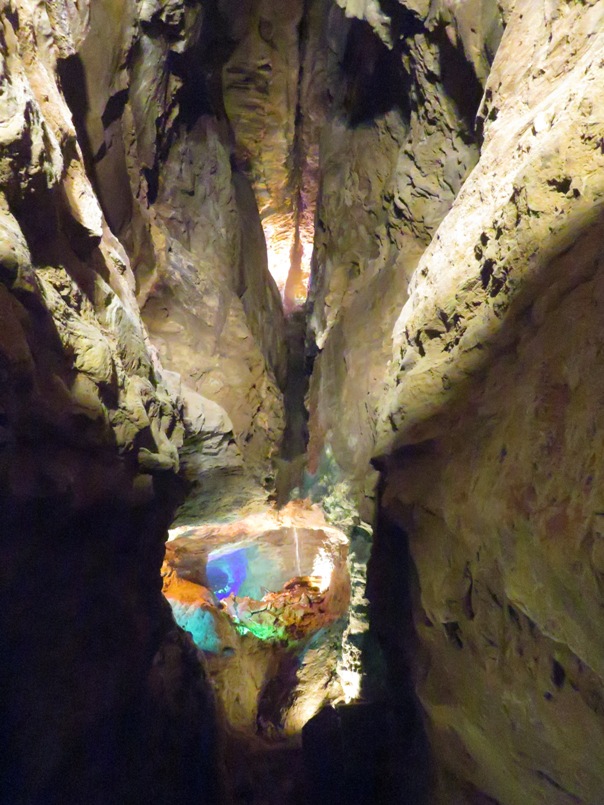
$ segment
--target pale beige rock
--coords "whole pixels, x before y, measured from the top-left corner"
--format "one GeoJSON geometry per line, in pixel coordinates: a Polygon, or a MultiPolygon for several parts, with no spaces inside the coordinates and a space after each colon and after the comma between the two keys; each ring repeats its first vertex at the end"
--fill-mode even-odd
{"type": "Polygon", "coordinates": [[[0,264],[1,278],[4,284],[10,288],[16,285],[26,285],[32,282],[31,258],[28,247],[17,221],[8,208],[6,202],[3,198],[0,204],[0,264]]]}
{"type": "Polygon", "coordinates": [[[338,5],[344,9],[347,17],[353,17],[366,20],[374,29],[376,33],[384,43],[388,47],[392,46],[392,40],[390,28],[390,19],[387,13],[384,12],[378,0],[337,0],[338,5]]]}
{"type": "MultiPolygon", "coordinates": [[[[175,3],[146,3],[142,10],[142,28],[138,29],[131,14],[118,15],[114,2],[105,0],[93,10],[88,37],[80,51],[90,102],[83,122],[92,153],[96,155],[95,171],[104,210],[115,233],[119,233],[136,268],[136,293],[155,348],[166,368],[181,373],[189,388],[219,404],[231,418],[237,443],[260,479],[271,474],[270,461],[282,429],[282,401],[278,386],[284,384],[285,354],[281,305],[276,291],[267,280],[265,245],[253,196],[244,178],[232,171],[230,149],[224,124],[206,114],[192,127],[185,126],[178,100],[183,81],[169,68],[167,59],[199,48],[200,29],[205,22],[198,7],[175,3]],[[109,60],[102,41],[110,30],[113,56],[109,60]]],[[[212,32],[203,34],[212,42],[212,32]]]]}
{"type": "MultiPolygon", "coordinates": [[[[506,805],[534,802],[599,802],[602,798],[602,642],[597,632],[601,594],[596,457],[599,375],[596,353],[602,334],[595,318],[599,303],[603,158],[597,133],[601,128],[602,4],[465,3],[400,4],[413,13],[418,30],[404,48],[413,101],[410,117],[386,129],[387,116],[355,128],[340,118],[325,130],[322,146],[323,176],[311,323],[319,351],[311,384],[311,470],[330,449],[357,497],[372,495],[368,461],[379,433],[385,512],[408,533],[412,560],[418,575],[414,621],[419,640],[410,650],[435,756],[443,771],[439,801],[473,803],[487,795],[506,805]],[[468,85],[480,121],[474,146],[468,140],[469,111],[446,72],[457,59],[469,62],[475,81],[468,85]]],[[[349,14],[370,20],[370,4],[343,4],[349,14]]],[[[379,622],[394,642],[400,637],[388,614],[379,622]]],[[[392,561],[388,549],[377,549],[376,563],[392,561]]]]}
{"type": "MultiPolygon", "coordinates": [[[[326,444],[331,445],[337,462],[351,480],[354,493],[363,504],[363,516],[370,521],[375,477],[367,469],[375,447],[376,429],[391,352],[392,327],[407,297],[407,284],[421,256],[476,160],[477,148],[466,109],[460,107],[460,96],[450,97],[443,67],[450,45],[434,35],[428,23],[424,31],[409,36],[397,50],[390,50],[359,22],[348,33],[349,46],[359,59],[365,58],[363,77],[341,102],[343,107],[324,128],[321,146],[321,201],[315,245],[317,276],[311,287],[310,325],[319,353],[312,376],[309,402],[311,421],[310,464],[313,471],[326,444]],[[382,83],[371,84],[376,70],[389,70],[392,85],[388,111],[378,108],[372,118],[369,114],[382,83]],[[367,121],[351,123],[355,115],[368,114],[367,121]],[[408,88],[405,83],[404,69],[412,73],[408,88]],[[404,95],[411,95],[410,109],[405,108],[404,95]]],[[[329,75],[335,97],[343,97],[335,88],[342,75],[332,66],[329,75]]],[[[468,89],[479,103],[477,78],[468,89]]],[[[335,33],[343,24],[337,16],[329,21],[335,33]]],[[[465,63],[463,51],[455,57],[465,63]]],[[[346,39],[338,47],[346,49],[346,39]]]]}
{"type": "MultiPolygon", "coordinates": [[[[599,3],[558,7],[516,2],[485,87],[485,139],[478,162],[419,263],[395,328],[389,391],[382,414],[381,449],[402,451],[386,461],[385,506],[405,529],[418,575],[416,622],[422,653],[417,665],[418,692],[429,719],[429,730],[437,758],[456,776],[505,805],[528,802],[600,802],[604,793],[601,693],[604,653],[596,625],[601,604],[597,513],[600,509],[593,437],[597,432],[599,375],[595,355],[603,333],[594,316],[601,293],[600,262],[604,159],[595,134],[601,122],[602,7],[599,3]]],[[[444,786],[440,801],[450,802],[450,792],[444,786]]]]}
{"type": "MultiPolygon", "coordinates": [[[[267,325],[271,320],[258,313],[261,299],[271,299],[271,289],[261,291],[261,276],[248,278],[246,294],[251,295],[253,318],[246,315],[245,299],[240,299],[237,292],[239,267],[247,249],[242,224],[227,153],[212,121],[203,120],[195,128],[195,141],[183,138],[173,148],[164,169],[165,173],[154,214],[152,233],[158,270],[157,280],[148,290],[143,309],[144,319],[164,365],[180,373],[187,386],[221,406],[228,413],[239,449],[255,472],[260,475],[270,472],[270,462],[283,427],[281,396],[268,358],[283,379],[283,343],[278,341],[283,313],[273,306],[272,330],[267,325]]],[[[266,272],[266,265],[256,263],[250,268],[266,272]]]]}
{"type": "MultiPolygon", "coordinates": [[[[283,427],[284,344],[280,301],[269,280],[258,208],[287,253],[293,227],[310,229],[313,190],[321,182],[310,321],[316,352],[310,395],[310,470],[328,456],[336,466],[323,502],[351,521],[372,518],[376,502],[394,535],[377,534],[373,567],[392,568],[388,604],[405,581],[404,540],[409,541],[416,644],[403,646],[409,625],[386,607],[379,623],[399,669],[410,659],[433,753],[443,805],[495,800],[502,805],[599,805],[604,799],[602,584],[604,561],[601,488],[602,217],[604,162],[602,107],[604,10],[602,2],[450,0],[271,2],[264,0],[219,3],[219,26],[198,2],[0,0],[0,517],[3,544],[2,615],[9,651],[22,647],[8,723],[18,724],[23,801],[72,800],[71,771],[107,781],[120,770],[64,763],[76,747],[122,723],[138,703],[152,716],[141,733],[154,749],[137,761],[151,782],[160,769],[187,766],[182,746],[205,746],[198,725],[214,723],[195,649],[172,629],[156,588],[164,531],[176,506],[178,468],[192,492],[179,517],[188,528],[202,510],[226,521],[238,512],[266,508],[265,482],[283,427]],[[370,457],[378,452],[381,499],[376,501],[370,457]],[[200,115],[182,100],[195,87],[203,101],[200,115]],[[174,762],[159,751],[166,734],[174,738],[174,762]],[[297,31],[303,4],[310,14],[303,44],[297,31]]],[[[231,723],[251,731],[256,727],[258,690],[278,668],[273,651],[254,651],[220,618],[221,641],[236,657],[217,657],[217,680],[231,723]]],[[[329,696],[338,649],[326,644],[309,652],[285,721],[292,732],[329,696]]],[[[363,675],[359,655],[348,650],[366,632],[365,559],[353,561],[354,605],[341,672],[363,675]]],[[[194,801],[169,775],[153,793],[194,801]]],[[[111,801],[132,800],[128,768],[111,801]]],[[[84,800],[105,795],[92,784],[84,800]]]]}
{"type": "Polygon", "coordinates": [[[102,212],[84,170],[81,160],[77,159],[70,162],[66,169],[63,187],[73,216],[78,223],[84,228],[93,239],[100,240],[103,230],[102,212]]]}
{"type": "MultiPolygon", "coordinates": [[[[14,16],[4,18],[7,90],[3,97],[8,117],[4,132],[5,173],[2,188],[13,202],[23,202],[14,215],[3,201],[1,214],[3,235],[2,278],[8,287],[38,299],[52,317],[55,341],[47,347],[56,351],[59,344],[77,372],[72,383],[60,377],[60,361],[47,403],[51,415],[58,415],[60,405],[72,405],[107,429],[111,420],[120,421],[118,441],[124,450],[131,450],[136,433],[150,427],[158,452],[174,469],[177,465],[176,450],[165,434],[173,430],[176,417],[174,406],[157,385],[138,312],[131,289],[134,283],[125,254],[118,255],[115,238],[102,226],[102,214],[86,175],[78,146],[74,144],[70,113],[60,95],[53,75],[57,55],[66,56],[83,35],[79,26],[86,14],[76,15],[70,3],[51,12],[59,15],[51,26],[45,15],[37,16],[30,5],[22,2],[19,6],[21,49],[28,56],[19,62],[16,36],[11,24],[14,16]],[[36,229],[26,215],[25,194],[43,194],[47,187],[60,183],[60,193],[44,214],[58,217],[65,210],[90,237],[89,249],[103,239],[99,252],[90,256],[90,264],[81,263],[63,239],[64,235],[50,224],[48,230],[36,229]],[[34,266],[21,226],[33,237],[38,261],[43,237],[48,264],[34,266]],[[31,137],[32,147],[29,152],[13,147],[20,137],[31,137]],[[128,379],[128,371],[139,372],[139,378],[128,379]],[[113,403],[105,406],[107,392],[113,397],[113,403]],[[75,38],[68,44],[69,24],[75,38]],[[33,45],[36,34],[38,43],[45,42],[44,48],[33,45]],[[18,216],[26,220],[20,227],[18,216]],[[156,405],[156,394],[163,400],[156,405]],[[122,295],[117,297],[111,285],[122,295]]],[[[17,301],[13,307],[24,321],[28,315],[17,301]]]]}
{"type": "Polygon", "coordinates": [[[296,229],[296,184],[295,145],[299,71],[299,26],[304,4],[299,0],[255,0],[246,16],[238,12],[232,24],[237,24],[240,40],[223,68],[223,80],[225,108],[235,136],[235,154],[252,182],[260,214],[266,231],[269,235],[269,259],[274,276],[278,272],[282,289],[288,273],[296,229]],[[240,30],[244,20],[245,31],[240,30]]]}
{"type": "Polygon", "coordinates": [[[452,769],[501,802],[541,801],[564,802],[571,796],[588,803],[598,802],[604,789],[601,773],[603,752],[600,702],[604,656],[597,625],[601,605],[600,572],[597,565],[599,490],[591,433],[597,431],[599,380],[591,367],[599,339],[593,304],[602,294],[598,265],[601,238],[596,227],[547,268],[552,291],[544,293],[523,326],[517,326],[515,342],[465,394],[467,402],[455,411],[455,424],[430,447],[406,455],[405,464],[389,475],[385,506],[395,507],[407,528],[421,587],[421,608],[417,614],[417,627],[427,659],[418,693],[432,721],[436,751],[452,769]],[[560,298],[552,289],[568,280],[575,286],[560,298]]]}
{"type": "MultiPolygon", "coordinates": [[[[403,365],[407,349],[420,350],[423,355],[398,376],[391,409],[395,428],[402,410],[409,433],[436,414],[459,380],[477,372],[485,361],[484,348],[496,339],[504,314],[527,283],[538,281],[538,275],[554,255],[570,245],[596,218],[603,193],[598,170],[604,160],[592,134],[598,115],[595,96],[602,80],[597,62],[601,39],[590,34],[600,26],[602,10],[596,6],[582,11],[568,11],[577,30],[576,49],[564,56],[552,46],[535,41],[533,47],[543,66],[530,68],[516,60],[512,69],[506,65],[500,78],[498,64],[505,64],[502,54],[489,81],[502,93],[496,95],[497,119],[488,126],[480,164],[462,190],[455,207],[441,227],[418,268],[410,297],[400,315],[395,328],[394,366],[403,365]],[[541,79],[535,88],[530,80],[541,69],[551,82],[541,79]],[[542,123],[546,109],[556,127],[542,123]],[[548,57],[550,46],[554,56],[551,66],[548,57]],[[409,398],[398,392],[410,388],[409,398]],[[520,86],[526,87],[524,99],[520,86]]],[[[536,12],[525,10],[518,27],[530,38],[536,38],[536,12]]],[[[564,16],[555,24],[551,35],[561,38],[570,19],[564,16]]],[[[500,52],[504,54],[515,25],[511,21],[500,52]]]]}

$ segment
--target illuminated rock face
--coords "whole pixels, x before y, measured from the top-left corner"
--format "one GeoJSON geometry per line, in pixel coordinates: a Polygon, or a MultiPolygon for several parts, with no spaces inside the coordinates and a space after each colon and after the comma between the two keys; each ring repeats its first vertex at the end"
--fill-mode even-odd
{"type": "Polygon", "coordinates": [[[113,0],[96,0],[90,4],[89,29],[80,50],[62,68],[61,77],[106,218],[128,252],[135,276],[135,291],[147,331],[165,369],[179,374],[184,395],[194,392],[222,407],[248,471],[259,481],[271,473],[270,461],[283,429],[282,387],[285,381],[286,361],[281,300],[268,274],[265,242],[255,200],[248,181],[232,159],[232,129],[224,113],[221,83],[215,79],[228,55],[227,18],[205,13],[200,4],[174,3],[143,4],[139,20],[134,2],[126,8],[113,0]]]}
{"type": "MultiPolygon", "coordinates": [[[[407,297],[407,286],[421,256],[476,161],[479,149],[473,122],[482,93],[481,84],[464,57],[461,41],[454,47],[455,20],[446,29],[438,12],[425,21],[404,2],[393,13],[392,24],[382,12],[378,37],[366,22],[332,13],[330,40],[338,45],[327,74],[335,104],[322,136],[320,205],[318,209],[315,258],[317,269],[310,290],[311,311],[309,325],[319,352],[315,362],[310,391],[310,460],[313,467],[328,441],[341,465],[361,494],[372,498],[375,479],[366,470],[374,449],[378,415],[392,349],[392,328],[407,297]],[[391,27],[396,42],[391,46],[382,41],[391,27]]],[[[378,3],[350,3],[347,12],[375,23],[378,3]]],[[[491,24],[497,28],[497,15],[491,24]]]]}
{"type": "Polygon", "coordinates": [[[1,584],[3,651],[2,687],[12,697],[2,718],[2,802],[149,801],[220,801],[213,696],[195,646],[176,625],[160,592],[159,573],[166,529],[183,497],[182,475],[194,491],[186,506],[222,513],[267,496],[259,482],[271,481],[271,461],[283,428],[281,390],[286,377],[282,305],[269,276],[261,221],[249,182],[231,161],[230,130],[213,83],[215,53],[221,51],[220,26],[196,3],[49,2],[42,7],[24,0],[0,3],[0,530],[4,571],[1,584]]]}
{"type": "Polygon", "coordinates": [[[258,734],[272,739],[299,735],[304,723],[324,705],[343,698],[342,684],[337,672],[349,598],[349,583],[346,561],[347,541],[345,535],[327,524],[319,508],[291,504],[278,512],[270,510],[227,525],[213,524],[175,529],[168,544],[163,571],[165,593],[178,623],[191,633],[197,645],[205,654],[229,727],[251,738],[258,734]]]}
{"type": "Polygon", "coordinates": [[[304,4],[301,0],[271,1],[249,3],[247,14],[242,15],[238,9],[233,15],[231,23],[236,30],[238,43],[224,67],[222,76],[226,111],[234,131],[236,157],[252,180],[267,239],[269,268],[282,293],[285,289],[296,232],[296,173],[294,163],[300,58],[299,28],[304,4]]]}
{"type": "MultiPolygon", "coordinates": [[[[326,443],[370,512],[377,502],[382,534],[377,534],[369,574],[374,628],[380,636],[391,669],[410,669],[424,712],[441,788],[432,801],[523,803],[601,802],[604,796],[602,726],[602,638],[595,629],[602,600],[598,513],[599,366],[596,356],[604,337],[597,315],[601,289],[601,220],[604,156],[599,141],[603,48],[601,3],[551,5],[460,3],[439,5],[405,2],[387,9],[402,36],[409,108],[378,109],[364,98],[372,125],[343,124],[337,116],[325,145],[312,319],[319,348],[311,388],[311,461],[320,462],[326,443]],[[394,623],[392,598],[385,593],[397,579],[409,579],[408,625],[394,623]],[[377,500],[366,467],[371,454],[382,472],[377,500]],[[446,72],[456,64],[466,84],[460,94],[446,72]],[[471,65],[475,78],[462,73],[459,58],[471,65]]],[[[350,16],[369,20],[378,41],[396,43],[384,4],[342,2],[350,16]]]]}
{"type": "Polygon", "coordinates": [[[364,682],[407,737],[387,759],[427,768],[426,736],[435,780],[431,804],[601,805],[604,798],[601,482],[602,220],[604,157],[602,114],[604,4],[599,0],[573,2],[410,0],[242,0],[89,0],[0,0],[0,614],[3,643],[0,683],[9,696],[2,722],[0,800],[8,802],[222,802],[211,677],[230,726],[268,738],[296,732],[320,706],[364,682]],[[268,262],[300,265],[283,289],[290,308],[300,299],[316,215],[316,238],[308,317],[311,359],[309,478],[301,478],[298,444],[289,474],[350,525],[360,519],[377,526],[369,562],[369,532],[350,555],[352,602],[342,657],[342,621],[315,616],[335,588],[337,616],[348,603],[345,570],[325,589],[303,577],[324,575],[333,555],[302,526],[270,558],[261,544],[213,544],[209,530],[200,535],[210,578],[188,577],[181,533],[168,550],[164,580],[172,611],[160,594],[163,539],[187,488],[178,523],[184,528],[264,511],[284,419],[282,392],[286,385],[285,317],[268,262]],[[274,590],[267,598],[260,586],[267,573],[274,590]]]}
{"type": "Polygon", "coordinates": [[[0,745],[0,800],[5,803],[186,801],[201,795],[220,798],[214,755],[198,748],[216,741],[212,691],[191,641],[176,629],[158,583],[164,535],[183,492],[177,476],[185,429],[177,401],[169,394],[140,317],[134,293],[135,279],[123,247],[107,227],[88,175],[69,111],[56,80],[57,60],[72,58],[87,34],[87,4],[23,2],[0,3],[0,535],[2,562],[0,593],[3,709],[0,745]],[[182,771],[177,780],[170,767],[175,762],[182,771]]]}
{"type": "Polygon", "coordinates": [[[599,802],[604,794],[601,694],[604,644],[594,628],[602,602],[598,541],[599,483],[592,436],[599,430],[596,399],[601,380],[595,356],[604,334],[593,316],[601,295],[601,206],[604,193],[604,156],[592,134],[602,106],[596,97],[602,82],[602,5],[572,6],[545,18],[526,2],[513,12],[486,86],[484,139],[479,162],[419,264],[411,295],[397,319],[386,411],[392,414],[386,444],[407,445],[387,469],[384,505],[397,511],[407,531],[421,591],[416,614],[419,637],[427,654],[418,690],[431,721],[437,754],[457,773],[500,802],[599,802]],[[574,32],[572,50],[562,47],[569,25],[574,32]],[[530,61],[513,57],[521,51],[532,53],[530,61]]]}
{"type": "Polygon", "coordinates": [[[327,105],[324,73],[326,58],[325,19],[332,4],[323,0],[252,0],[243,11],[238,3],[226,18],[234,45],[232,54],[221,70],[225,109],[233,130],[235,159],[252,184],[267,241],[269,269],[283,296],[287,311],[299,306],[306,300],[313,244],[315,211],[319,180],[318,163],[319,137],[327,105]]]}

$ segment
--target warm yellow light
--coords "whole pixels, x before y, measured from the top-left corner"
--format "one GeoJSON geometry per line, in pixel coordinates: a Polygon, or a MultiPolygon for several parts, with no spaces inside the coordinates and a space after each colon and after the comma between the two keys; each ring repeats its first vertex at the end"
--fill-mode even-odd
{"type": "Polygon", "coordinates": [[[263,220],[263,226],[266,242],[267,249],[268,269],[276,283],[282,297],[283,297],[285,288],[291,265],[291,255],[294,237],[293,232],[286,234],[283,230],[283,226],[281,220],[276,223],[272,222],[270,218],[263,220]]]}
{"type": "Polygon", "coordinates": [[[295,232],[291,229],[284,227],[284,223],[281,217],[275,216],[269,216],[263,220],[263,226],[267,249],[268,269],[276,283],[282,298],[295,307],[302,305],[306,300],[308,289],[313,243],[312,233],[300,232],[299,254],[294,259],[295,232]]]}
{"type": "Polygon", "coordinates": [[[349,669],[339,668],[338,671],[338,675],[342,689],[345,703],[347,704],[353,701],[359,700],[361,694],[362,676],[360,672],[349,669]]]}
{"type": "Polygon", "coordinates": [[[334,565],[333,559],[328,554],[324,547],[321,547],[318,552],[314,560],[312,572],[312,577],[319,581],[319,588],[321,592],[327,590],[330,584],[334,565]]]}

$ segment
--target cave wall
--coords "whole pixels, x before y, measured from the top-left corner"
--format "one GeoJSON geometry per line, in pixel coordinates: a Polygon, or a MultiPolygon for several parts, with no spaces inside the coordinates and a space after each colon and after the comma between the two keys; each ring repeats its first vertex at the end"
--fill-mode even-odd
{"type": "MultiPolygon", "coordinates": [[[[147,330],[165,368],[181,375],[180,391],[186,401],[200,395],[218,405],[225,411],[225,433],[231,425],[235,443],[252,475],[261,482],[271,474],[271,460],[283,430],[282,388],[285,382],[286,360],[282,307],[276,287],[268,275],[266,247],[256,202],[249,180],[237,159],[233,127],[224,108],[223,72],[245,31],[239,24],[242,10],[219,3],[149,2],[125,6],[112,0],[92,2],[87,36],[75,57],[65,66],[63,83],[75,117],[104,213],[129,254],[136,280],[136,295],[147,330]]],[[[224,465],[231,466],[231,456],[225,456],[224,465]]]]}
{"type": "MultiPolygon", "coordinates": [[[[420,258],[478,157],[479,139],[474,118],[481,98],[485,69],[467,61],[458,18],[440,8],[420,13],[411,4],[390,4],[390,15],[380,11],[380,24],[372,11],[351,3],[345,13],[334,5],[327,20],[326,37],[330,47],[326,82],[333,100],[330,113],[322,132],[320,156],[321,180],[310,304],[310,329],[317,354],[310,388],[311,471],[328,445],[358,494],[368,498],[364,516],[370,520],[375,477],[367,474],[367,466],[374,449],[378,416],[392,345],[392,329],[407,295],[408,282],[420,258]]],[[[474,25],[483,38],[500,34],[502,22],[487,3],[484,18],[474,25]]]]}
{"type": "MultiPolygon", "coordinates": [[[[228,518],[250,498],[242,475],[266,481],[282,428],[286,360],[281,302],[268,274],[261,216],[268,191],[279,199],[274,226],[309,232],[318,187],[314,265],[309,304],[311,378],[309,468],[344,480],[362,518],[378,527],[369,570],[372,621],[401,710],[417,695],[432,754],[437,800],[446,803],[599,803],[604,799],[602,724],[604,653],[598,628],[604,569],[599,485],[601,242],[604,155],[601,105],[604,8],[598,0],[555,2],[317,0],[304,4],[98,0],[88,3],[0,0],[0,483],[2,687],[12,693],[2,718],[2,802],[221,800],[213,697],[193,643],[176,628],[161,594],[159,572],[166,530],[183,495],[182,477],[205,479],[184,520],[198,516],[201,504],[228,518]],[[400,581],[393,617],[385,591],[400,581]]],[[[342,502],[328,483],[326,497],[342,502]]]]}
{"type": "MultiPolygon", "coordinates": [[[[602,162],[601,125],[602,3],[343,3],[350,27],[335,51],[344,54],[371,34],[375,65],[400,81],[409,105],[375,92],[368,60],[364,79],[351,70],[321,144],[323,179],[317,224],[316,273],[311,292],[311,321],[317,353],[311,387],[311,468],[329,447],[369,517],[376,499],[381,522],[388,521],[409,550],[410,562],[398,559],[390,538],[376,536],[369,574],[374,593],[373,624],[387,650],[390,670],[413,674],[432,748],[440,802],[559,803],[602,801],[602,640],[597,626],[602,604],[598,495],[601,255],[602,162]],[[411,589],[413,634],[391,622],[379,588],[393,562],[411,589]],[[375,475],[366,468],[371,455],[381,475],[379,500],[374,497],[375,475]]],[[[334,74],[346,73],[345,54],[334,74]]]]}
{"type": "Polygon", "coordinates": [[[237,43],[223,69],[224,104],[234,132],[235,158],[252,183],[263,223],[269,239],[269,248],[274,269],[283,274],[283,283],[287,277],[296,230],[296,164],[295,147],[298,106],[298,90],[300,67],[300,42],[299,29],[304,9],[304,0],[254,0],[241,9],[241,4],[234,4],[231,18],[232,36],[237,43]]]}
{"type": "Polygon", "coordinates": [[[602,728],[602,640],[596,625],[602,602],[598,515],[599,381],[597,354],[603,336],[597,314],[601,292],[602,153],[595,134],[600,118],[602,4],[539,10],[527,3],[515,6],[485,89],[485,137],[478,164],[421,262],[413,292],[396,325],[389,428],[402,452],[393,454],[384,504],[399,510],[417,569],[420,595],[415,619],[425,655],[421,663],[419,694],[429,716],[437,755],[459,774],[500,802],[599,802],[604,794],[602,728]],[[512,56],[521,49],[531,56],[524,62],[512,56]]]}
{"type": "MultiPolygon", "coordinates": [[[[289,46],[298,39],[300,14],[291,21],[279,5],[251,4],[247,29],[239,4],[172,2],[33,2],[2,3],[2,129],[0,173],[2,242],[2,449],[0,509],[4,574],[2,584],[3,683],[10,695],[2,730],[4,802],[119,801],[222,801],[217,755],[220,745],[212,692],[200,654],[175,624],[160,591],[159,568],[167,529],[188,485],[203,480],[180,513],[185,521],[210,514],[230,518],[255,495],[266,497],[257,482],[271,482],[273,457],[282,433],[286,356],[282,303],[268,274],[266,247],[258,209],[258,184],[238,145],[246,136],[229,97],[229,64],[266,30],[266,15],[282,19],[276,35],[288,87],[289,138],[270,164],[297,176],[293,154],[300,64],[287,59],[289,46]]],[[[283,112],[275,98],[272,136],[279,140],[283,112]]]]}
{"type": "Polygon", "coordinates": [[[5,573],[2,584],[3,687],[11,693],[2,730],[3,772],[2,801],[221,802],[223,794],[219,766],[221,743],[209,676],[192,641],[177,627],[161,594],[159,572],[166,531],[179,504],[182,523],[210,516],[231,517],[255,495],[263,499],[282,431],[286,354],[282,302],[268,273],[266,247],[260,216],[261,182],[242,151],[248,119],[237,117],[237,103],[249,103],[249,91],[236,98],[228,77],[237,58],[254,67],[248,44],[270,41],[274,116],[263,154],[280,172],[282,207],[302,193],[302,161],[294,156],[301,54],[289,60],[291,45],[298,47],[302,5],[212,3],[96,0],[90,3],[9,1],[2,3],[2,126],[0,183],[2,219],[2,448],[0,512],[5,573]],[[281,22],[269,37],[266,17],[281,22]],[[284,119],[288,127],[286,142],[279,144],[284,119]],[[287,95],[285,110],[276,98],[287,95]]]}
{"type": "Polygon", "coordinates": [[[0,481],[2,698],[0,801],[8,803],[119,802],[183,802],[199,797],[220,802],[213,695],[194,645],[175,625],[161,593],[160,568],[166,531],[182,495],[178,454],[185,432],[181,405],[169,394],[137,309],[135,278],[124,249],[109,229],[86,173],[86,163],[57,78],[60,60],[72,59],[86,36],[89,7],[71,2],[47,4],[8,1],[0,6],[0,481]]]}

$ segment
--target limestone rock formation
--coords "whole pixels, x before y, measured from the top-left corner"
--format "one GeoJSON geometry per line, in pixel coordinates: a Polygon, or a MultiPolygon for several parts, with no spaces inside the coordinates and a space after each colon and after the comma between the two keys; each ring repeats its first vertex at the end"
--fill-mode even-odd
{"type": "Polygon", "coordinates": [[[165,532],[181,495],[177,474],[185,426],[164,384],[140,317],[134,294],[134,278],[124,249],[107,227],[88,177],[72,120],[56,79],[58,60],[71,58],[86,35],[86,14],[71,3],[43,5],[10,0],[1,6],[0,185],[0,412],[0,483],[2,688],[10,694],[2,703],[2,802],[133,801],[142,795],[148,801],[180,801],[201,790],[220,797],[215,761],[197,750],[199,740],[214,733],[213,696],[195,649],[176,629],[157,585],[165,532]],[[197,769],[175,781],[168,771],[172,758],[197,769]],[[190,702],[191,715],[184,718],[178,700],[190,702]]]}
{"type": "Polygon", "coordinates": [[[331,69],[332,93],[337,101],[323,135],[321,158],[322,185],[315,246],[316,276],[311,287],[311,328],[319,354],[315,363],[310,392],[311,430],[311,461],[315,461],[326,443],[331,445],[337,460],[360,492],[372,497],[375,479],[367,475],[367,466],[374,449],[376,423],[391,349],[392,329],[407,293],[407,285],[419,259],[476,160],[478,151],[473,119],[482,93],[480,82],[464,58],[463,46],[451,44],[440,15],[436,12],[424,21],[406,7],[394,7],[386,45],[366,24],[355,19],[347,25],[338,15],[332,15],[333,36],[342,70],[331,69]]]}
{"type": "Polygon", "coordinates": [[[2,632],[6,645],[3,686],[13,694],[3,725],[4,801],[133,800],[182,802],[194,796],[220,799],[213,697],[199,652],[176,628],[158,585],[163,540],[187,481],[190,505],[216,511],[226,478],[239,495],[221,502],[236,509],[261,492],[283,429],[280,385],[286,383],[282,305],[267,272],[266,247],[253,194],[244,175],[231,166],[230,133],[213,80],[220,24],[203,14],[199,3],[53,2],[43,6],[25,0],[6,1],[1,8],[0,170],[2,414],[1,517],[4,560],[2,632]],[[202,84],[212,97],[205,108],[191,97],[202,84]],[[48,566],[44,596],[37,589],[42,567],[48,566]],[[77,617],[80,630],[67,628],[77,617]],[[20,625],[28,605],[27,627],[20,625]],[[32,582],[24,581],[34,563],[32,582]]]}
{"type": "Polygon", "coordinates": [[[382,475],[377,503],[395,536],[376,538],[370,582],[374,590],[374,628],[382,635],[391,667],[412,669],[441,778],[441,801],[479,801],[484,794],[499,802],[599,802],[602,798],[601,641],[594,630],[601,604],[594,435],[598,432],[597,310],[602,192],[601,103],[602,3],[532,3],[388,4],[341,3],[351,21],[347,49],[372,26],[375,64],[397,70],[409,108],[398,108],[392,98],[380,109],[367,71],[364,83],[356,71],[322,151],[323,184],[316,245],[317,274],[312,293],[312,325],[318,350],[311,387],[311,461],[318,461],[326,443],[360,497],[372,498],[366,463],[373,453],[382,475]],[[398,565],[412,580],[415,634],[399,635],[378,592],[398,543],[408,540],[410,555],[398,565]]]}
{"type": "Polygon", "coordinates": [[[230,729],[250,740],[257,733],[274,740],[299,735],[303,724],[325,703],[343,697],[337,666],[349,597],[345,534],[327,524],[319,507],[292,503],[280,510],[268,510],[228,524],[212,523],[197,527],[181,526],[172,531],[162,572],[165,594],[173,608],[177,621],[192,633],[196,643],[206,654],[208,666],[230,729]]]}
{"type": "Polygon", "coordinates": [[[286,309],[304,303],[309,277],[318,184],[318,156],[320,132],[327,105],[326,85],[322,75],[325,59],[324,21],[331,4],[325,0],[254,0],[243,7],[239,4],[233,5],[227,18],[229,35],[233,43],[232,52],[223,68],[224,105],[232,127],[236,162],[251,182],[267,239],[269,267],[284,295],[286,309]]]}
{"type": "Polygon", "coordinates": [[[223,70],[225,110],[233,127],[237,162],[245,169],[253,183],[260,213],[269,239],[269,248],[274,270],[281,273],[282,288],[287,278],[296,229],[296,213],[294,151],[300,63],[300,47],[298,31],[304,6],[302,1],[265,0],[247,4],[246,13],[234,9],[230,20],[236,45],[223,70]]]}
{"type": "Polygon", "coordinates": [[[165,368],[180,374],[186,386],[223,407],[233,426],[234,437],[253,474],[260,480],[271,473],[271,460],[283,429],[282,394],[286,367],[282,309],[276,288],[269,280],[265,244],[254,198],[245,176],[234,165],[231,126],[223,111],[221,69],[231,47],[224,27],[229,25],[229,10],[206,15],[200,3],[145,3],[139,19],[134,3],[124,14],[123,4],[108,0],[91,3],[89,31],[80,49],[62,69],[63,83],[107,220],[128,251],[136,279],[136,295],[148,331],[165,368]],[[107,37],[112,47],[112,59],[107,55],[107,37]]]}
{"type": "Polygon", "coordinates": [[[598,486],[593,437],[598,431],[598,375],[595,358],[602,331],[595,317],[599,298],[604,156],[599,144],[603,8],[597,3],[546,10],[521,2],[514,8],[486,85],[481,112],[485,127],[480,159],[422,259],[396,325],[389,393],[383,416],[383,443],[398,449],[388,460],[383,503],[408,530],[410,549],[418,574],[417,629],[425,654],[419,692],[431,722],[437,753],[453,771],[499,801],[598,802],[604,793],[601,707],[602,645],[596,629],[601,607],[601,578],[598,560],[598,486]]]}
{"type": "MultiPolygon", "coordinates": [[[[604,1],[585,0],[0,0],[0,688],[8,693],[0,722],[0,801],[10,803],[127,803],[248,802],[255,796],[281,805],[303,799],[302,725],[323,705],[361,696],[350,710],[328,711],[309,727],[349,742],[345,786],[326,778],[324,788],[361,800],[468,805],[600,805],[604,800],[604,645],[600,629],[604,571],[601,486],[603,303],[602,228],[604,192],[604,1]],[[285,266],[285,309],[268,267],[285,266]],[[293,492],[322,505],[322,513],[305,502],[277,511],[293,492]],[[317,581],[322,561],[333,577],[325,589],[317,581]],[[371,716],[371,749],[358,730],[371,716]],[[308,304],[300,306],[312,262],[308,304]]],[[[323,766],[317,753],[312,773],[342,761],[339,744],[323,766]]]]}

